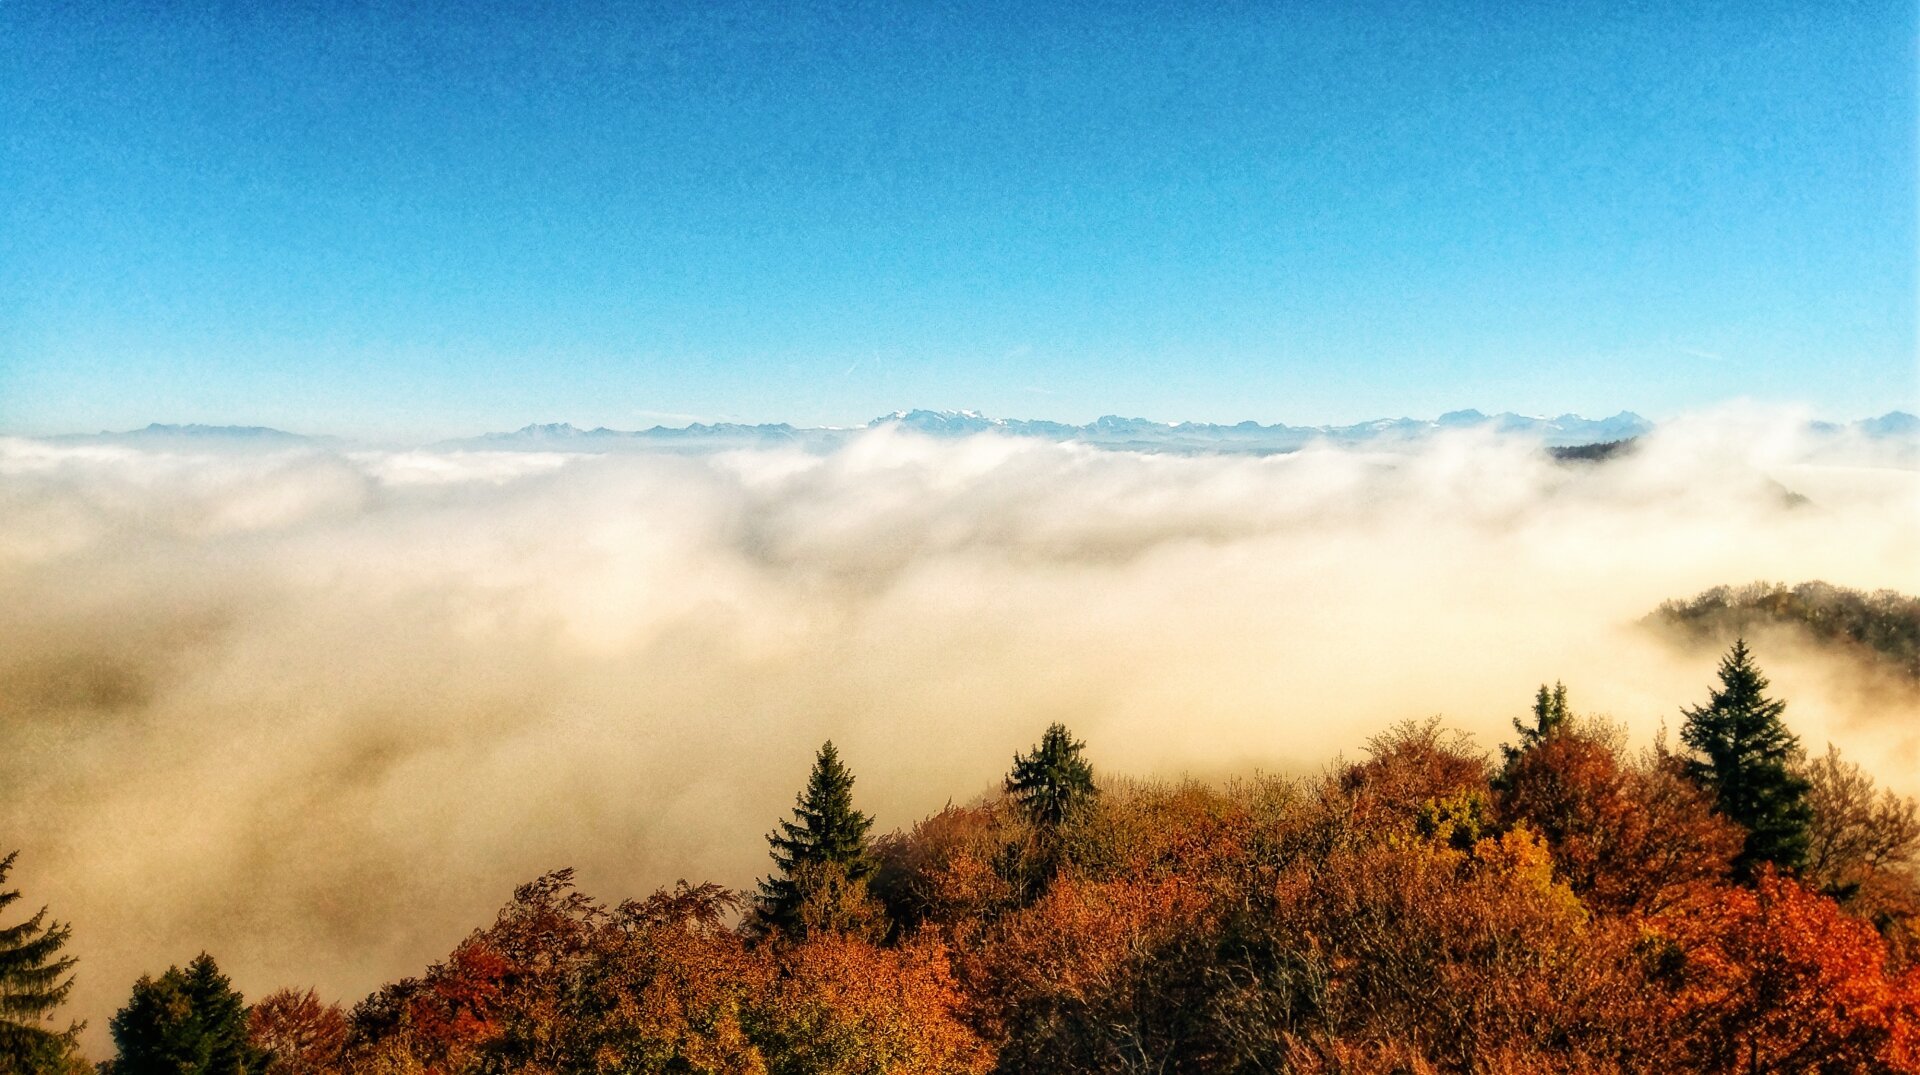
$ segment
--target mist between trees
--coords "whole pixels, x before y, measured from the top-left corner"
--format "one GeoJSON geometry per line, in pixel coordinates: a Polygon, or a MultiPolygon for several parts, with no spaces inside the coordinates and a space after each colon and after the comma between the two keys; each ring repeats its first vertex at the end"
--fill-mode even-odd
{"type": "MultiPolygon", "coordinates": [[[[1001,792],[875,838],[852,770],[831,741],[821,746],[790,812],[766,838],[772,870],[752,896],[687,881],[613,906],[579,893],[567,868],[520,886],[492,925],[472,932],[420,975],[386,984],[348,1010],[305,989],[280,989],[248,1008],[208,954],[139,981],[109,1024],[116,1050],[101,1075],[300,1075],[423,1072],[981,1073],[994,1072],[1884,1072],[1920,1070],[1920,805],[1886,790],[1832,749],[1810,760],[1743,639],[1720,659],[1717,683],[1686,712],[1677,739],[1630,752],[1619,725],[1574,711],[1566,685],[1541,686],[1497,763],[1436,720],[1403,722],[1369,740],[1363,758],[1303,779],[1255,777],[1217,785],[1102,780],[1084,743],[1058,722],[1012,761],[1001,792]]],[[[0,937],[0,1061],[7,1072],[85,1072],[57,1018],[74,961],[60,955],[69,931],[39,914],[0,937]]]]}

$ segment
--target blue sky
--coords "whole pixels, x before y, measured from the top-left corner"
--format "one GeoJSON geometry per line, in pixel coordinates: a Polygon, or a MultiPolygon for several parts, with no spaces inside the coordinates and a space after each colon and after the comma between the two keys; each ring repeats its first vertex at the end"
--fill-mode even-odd
{"type": "Polygon", "coordinates": [[[1735,4],[684,5],[56,4],[11,0],[0,9],[0,360],[0,432],[52,432],[204,420],[346,433],[467,432],[547,420],[626,427],[719,418],[841,425],[913,405],[1081,421],[1108,412],[1167,419],[1342,421],[1456,408],[1668,414],[1738,396],[1803,403],[1832,418],[1920,406],[1915,349],[1915,9],[1911,3],[1735,4]]]}

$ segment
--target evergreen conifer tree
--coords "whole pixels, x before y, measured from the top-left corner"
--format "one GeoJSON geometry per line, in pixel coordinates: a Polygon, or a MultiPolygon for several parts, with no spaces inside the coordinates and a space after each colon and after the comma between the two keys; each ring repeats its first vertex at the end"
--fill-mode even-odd
{"type": "Polygon", "coordinates": [[[767,837],[779,875],[761,881],[757,923],[762,932],[777,930],[794,937],[802,932],[802,908],[821,886],[850,883],[862,886],[875,867],[865,840],[873,819],[854,808],[852,797],[853,776],[841,761],[830,740],[819,751],[805,788],[798,797],[792,820],[781,820],[776,831],[767,837]]]}
{"type": "Polygon", "coordinates": [[[1514,724],[1522,739],[1521,748],[1535,745],[1549,737],[1556,729],[1566,724],[1571,716],[1565,684],[1557,680],[1550,690],[1544,683],[1538,689],[1532,711],[1534,722],[1530,728],[1516,719],[1514,724]]]}
{"type": "Polygon", "coordinates": [[[1081,756],[1085,743],[1073,739],[1065,726],[1056,722],[1049,726],[1032,752],[1015,756],[1013,767],[1005,782],[1006,793],[1015,801],[1031,821],[1045,829],[1055,829],[1097,795],[1091,767],[1081,756]]]}
{"type": "Polygon", "coordinates": [[[1794,768],[1800,745],[1781,720],[1786,703],[1765,696],[1768,681],[1753,663],[1743,639],[1738,640],[1719,665],[1720,684],[1705,706],[1683,708],[1685,720],[1679,737],[1692,754],[1685,762],[1687,774],[1714,796],[1718,811],[1747,830],[1744,846],[1734,863],[1737,874],[1749,880],[1763,862],[1794,872],[1804,865],[1813,813],[1806,796],[1810,785],[1794,768]]]}
{"type": "Polygon", "coordinates": [[[1522,754],[1541,743],[1571,719],[1566,689],[1563,683],[1557,681],[1550,689],[1546,684],[1540,684],[1532,709],[1532,725],[1528,724],[1517,718],[1512,721],[1520,742],[1512,745],[1502,744],[1501,749],[1504,761],[1503,771],[1510,770],[1522,754]]]}
{"type": "MultiPolygon", "coordinates": [[[[77,1024],[61,1030],[48,1025],[55,1009],[62,1003],[74,983],[70,972],[76,960],[58,955],[70,936],[70,926],[48,920],[44,906],[31,917],[10,927],[0,927],[0,1075],[25,1075],[61,1071],[70,1066],[74,1041],[81,1027],[77,1024]]],[[[18,890],[0,890],[0,912],[22,898],[18,890]]],[[[0,882],[4,882],[18,854],[12,851],[0,859],[0,882]]]]}
{"type": "Polygon", "coordinates": [[[109,1027],[119,1055],[112,1065],[111,1075],[257,1075],[265,1069],[267,1057],[250,1042],[246,1005],[209,954],[202,953],[185,968],[171,967],[157,979],[144,976],[135,984],[129,1003],[112,1018],[109,1027]]]}

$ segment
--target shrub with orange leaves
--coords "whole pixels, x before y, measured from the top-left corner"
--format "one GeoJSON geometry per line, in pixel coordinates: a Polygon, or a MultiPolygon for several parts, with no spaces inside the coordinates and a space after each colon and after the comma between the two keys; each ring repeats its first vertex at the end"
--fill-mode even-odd
{"type": "Polygon", "coordinates": [[[1486,754],[1474,748],[1464,734],[1444,728],[1438,716],[1422,721],[1403,721],[1367,741],[1367,761],[1346,767],[1338,776],[1337,789],[1350,800],[1356,817],[1372,824],[1410,823],[1428,803],[1475,791],[1486,794],[1491,772],[1486,754]]]}
{"type": "Polygon", "coordinates": [[[1181,1025],[1198,1015],[1177,983],[1182,976],[1166,963],[1183,938],[1204,938],[1208,902],[1197,886],[1176,876],[1149,880],[1093,880],[1068,875],[1057,880],[1034,904],[997,922],[962,963],[965,980],[977,1004],[976,1017],[1001,1045],[1002,1069],[1066,1072],[1164,1070],[1182,1036],[1181,1025]]]}
{"type": "Polygon", "coordinates": [[[1664,916],[1659,923],[1675,948],[1675,1020],[1685,1030],[1689,1069],[1705,1072],[1858,1073],[1920,1071],[1920,970],[1897,973],[1890,969],[1886,944],[1868,924],[1846,915],[1833,901],[1773,872],[1764,872],[1753,889],[1726,887],[1664,916]]]}
{"type": "Polygon", "coordinates": [[[1080,876],[1137,879],[1178,875],[1190,878],[1222,876],[1249,857],[1261,822],[1291,799],[1291,785],[1272,780],[1255,780],[1222,790],[1191,779],[1173,783],[1113,781],[1107,784],[1100,799],[1062,832],[1063,856],[1080,876]]]}
{"type": "Polygon", "coordinates": [[[500,1014],[505,986],[511,971],[510,963],[478,933],[462,942],[446,960],[431,967],[425,976],[389,984],[356,1006],[350,1016],[351,1061],[378,1061],[381,1069],[409,1068],[431,1073],[452,1073],[471,1069],[480,1051],[495,1043],[501,1032],[500,1014]]]}
{"type": "Polygon", "coordinates": [[[520,888],[493,926],[470,937],[424,976],[388,986],[354,1009],[353,1067],[362,1070],[456,1073],[503,1068],[528,1073],[596,1071],[646,1072],[701,1071],[757,1075],[765,1066],[741,1028],[740,1013],[748,996],[765,985],[764,965],[723,921],[737,901],[717,885],[686,885],[610,910],[571,889],[571,871],[557,871],[520,888]]]}
{"type": "Polygon", "coordinates": [[[1656,750],[1635,765],[1623,756],[1619,729],[1588,719],[1569,723],[1515,754],[1502,775],[1498,806],[1502,819],[1529,823],[1545,837],[1559,875],[1591,906],[1613,912],[1655,912],[1685,898],[1689,891],[1725,880],[1743,841],[1740,829],[1713,812],[1708,796],[1679,773],[1671,758],[1656,750]]]}
{"type": "Polygon", "coordinates": [[[1876,788],[1874,780],[1859,765],[1846,761],[1831,743],[1824,757],[1812,760],[1803,771],[1809,782],[1808,801],[1813,811],[1805,879],[1811,887],[1838,900],[1849,912],[1873,922],[1894,946],[1902,963],[1912,962],[1920,943],[1920,872],[1915,869],[1920,853],[1920,803],[1889,790],[1876,788]]]}
{"type": "Polygon", "coordinates": [[[744,1027],[748,1005],[766,988],[772,970],[726,922],[739,906],[736,896],[718,886],[681,884],[640,901],[629,901],[602,915],[596,911],[590,942],[517,1009],[502,1056],[513,1070],[580,1071],[663,1073],[688,1071],[757,1075],[766,1068],[744,1027]]]}
{"type": "Polygon", "coordinates": [[[348,1034],[346,1013],[339,1005],[323,1003],[312,989],[301,991],[283,989],[268,995],[248,1008],[248,1029],[251,1042],[268,1057],[266,1075],[315,1075],[336,1069],[343,1056],[348,1034]]]}
{"type": "Polygon", "coordinates": [[[1030,826],[998,798],[967,807],[949,806],[915,824],[909,832],[888,834],[875,841],[873,853],[877,866],[868,890],[884,905],[891,920],[909,932],[925,923],[953,930],[975,926],[1023,903],[1029,888],[1016,864],[1034,841],[1030,826]]]}
{"type": "Polygon", "coordinates": [[[1455,827],[1442,825],[1424,839],[1391,835],[1337,851],[1320,861],[1302,861],[1281,872],[1268,899],[1269,943],[1277,950],[1293,949],[1326,970],[1321,1010],[1293,1027],[1273,1027],[1267,1049],[1277,1056],[1296,1046],[1298,1036],[1407,1043],[1444,1071],[1484,1070],[1498,1056],[1511,1063],[1516,1049],[1578,1059],[1584,1070],[1608,1070],[1656,1050],[1634,1029],[1649,1022],[1630,931],[1591,916],[1564,884],[1554,879],[1548,849],[1524,827],[1458,847],[1455,827]]]}
{"type": "Polygon", "coordinates": [[[963,999],[954,980],[944,947],[931,939],[885,949],[852,936],[818,933],[781,954],[779,973],[755,1002],[749,1017],[749,1034],[762,1050],[770,1075],[977,1075],[992,1068],[992,1055],[976,1033],[958,1018],[963,999]]]}

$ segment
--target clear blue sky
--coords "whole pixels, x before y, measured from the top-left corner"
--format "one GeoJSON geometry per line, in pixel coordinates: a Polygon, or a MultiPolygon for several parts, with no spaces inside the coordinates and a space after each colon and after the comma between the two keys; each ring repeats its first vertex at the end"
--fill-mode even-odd
{"type": "Polygon", "coordinates": [[[1803,402],[1834,418],[1916,408],[1916,15],[1913,3],[1050,4],[478,5],[310,3],[82,4],[5,0],[0,28],[0,432],[51,432],[205,420],[347,433],[468,432],[549,419],[627,427],[722,417],[834,425],[913,405],[1079,420],[1110,412],[1166,419],[1338,421],[1452,409],[1669,413],[1735,396],[1803,402]]]}

